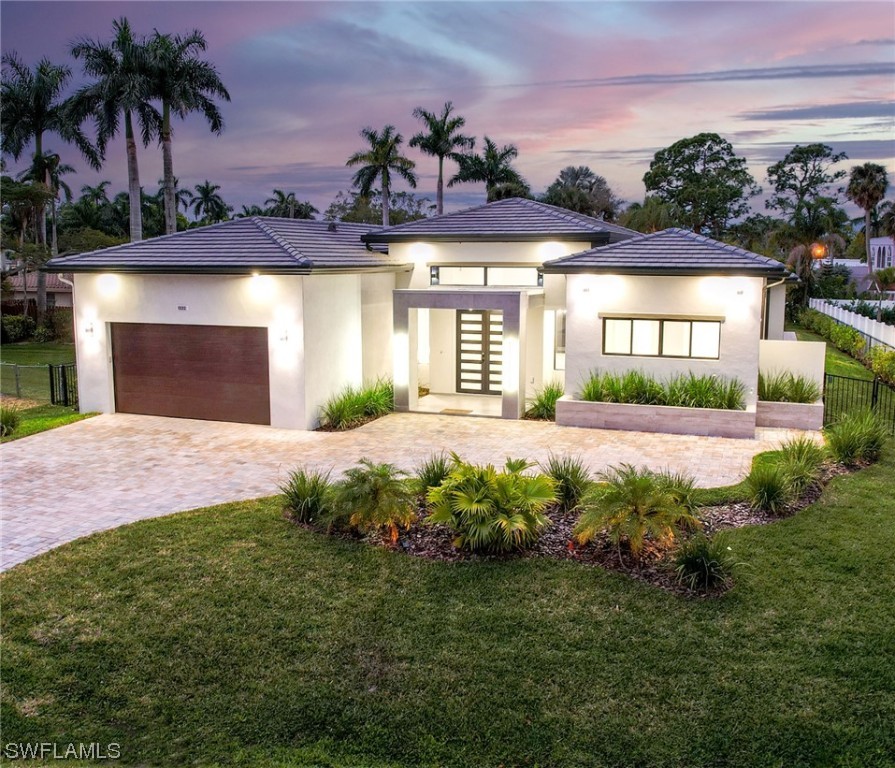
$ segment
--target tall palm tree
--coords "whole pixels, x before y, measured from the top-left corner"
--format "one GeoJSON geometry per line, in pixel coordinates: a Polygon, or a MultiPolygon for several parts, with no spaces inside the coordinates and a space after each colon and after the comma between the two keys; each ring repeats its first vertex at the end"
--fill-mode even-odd
{"type": "Polygon", "coordinates": [[[445,158],[459,162],[462,150],[470,150],[474,147],[475,139],[457,132],[465,125],[465,118],[458,116],[450,117],[454,106],[449,100],[444,106],[440,115],[425,110],[420,106],[413,111],[413,116],[424,123],[426,131],[417,133],[409,140],[409,146],[418,148],[424,153],[438,158],[438,172],[436,198],[436,211],[439,216],[443,213],[443,167],[445,158]]]}
{"type": "Polygon", "coordinates": [[[234,218],[246,218],[264,216],[269,215],[269,211],[257,205],[253,205],[249,206],[243,205],[241,212],[236,214],[234,218]]]}
{"type": "MultiPolygon", "coordinates": [[[[179,187],[179,178],[173,176],[173,181],[175,208],[175,218],[177,213],[181,208],[186,212],[192,199],[192,196],[189,190],[179,187]]],[[[160,196],[163,206],[165,202],[166,185],[164,179],[159,179],[158,182],[160,190],[160,196]]]]}
{"type": "Polygon", "coordinates": [[[196,191],[191,200],[191,206],[196,218],[205,223],[214,223],[226,220],[232,210],[218,193],[221,187],[206,180],[202,183],[195,186],[196,191]]]}
{"type": "Polygon", "coordinates": [[[109,202],[107,188],[112,182],[105,180],[95,186],[83,185],[80,191],[80,200],[86,200],[91,203],[98,206],[105,204],[109,202]]]}
{"type": "Polygon", "coordinates": [[[345,164],[350,167],[362,165],[353,177],[353,185],[358,188],[362,196],[367,197],[371,194],[376,179],[381,179],[382,209],[383,226],[389,226],[389,208],[391,180],[391,172],[395,173],[404,179],[412,188],[416,188],[417,178],[413,171],[416,163],[400,154],[400,147],[404,137],[391,125],[386,125],[380,133],[370,127],[363,128],[359,134],[370,144],[369,149],[357,152],[350,157],[345,164]]]}
{"type": "Polygon", "coordinates": [[[871,269],[871,249],[870,245],[872,213],[878,204],[884,199],[888,184],[887,172],[884,166],[874,163],[868,162],[862,165],[853,167],[846,190],[846,196],[865,211],[865,247],[868,269],[871,269]]]}
{"type": "Polygon", "coordinates": [[[588,192],[593,189],[598,177],[588,166],[567,166],[560,171],[556,180],[554,183],[565,188],[573,188],[582,190],[588,192]]]}
{"type": "MultiPolygon", "coordinates": [[[[21,180],[37,181],[46,184],[52,196],[50,203],[51,209],[51,223],[50,256],[58,256],[57,211],[57,205],[61,192],[68,203],[72,198],[72,192],[70,186],[61,178],[65,174],[75,173],[75,168],[68,164],[62,163],[60,155],[52,152],[47,152],[40,155],[35,156],[31,167],[19,176],[21,180]]],[[[42,276],[38,275],[38,284],[42,276]]]]}
{"type": "Polygon", "coordinates": [[[138,120],[144,147],[160,132],[161,116],[156,108],[150,103],[154,95],[146,42],[141,38],[136,38],[127,19],[123,17],[113,22],[114,36],[111,43],[83,38],[71,47],[72,56],[82,61],[85,74],[97,79],[92,83],[79,89],[72,98],[72,113],[79,122],[92,116],[96,124],[98,149],[104,153],[109,140],[118,135],[123,114],[128,171],[129,225],[131,241],[142,240],[141,195],[134,124],[134,116],[138,120]]]}
{"type": "Polygon", "coordinates": [[[880,216],[880,231],[883,236],[887,236],[895,239],[895,202],[890,200],[882,203],[879,208],[880,216]]]}
{"type": "Polygon", "coordinates": [[[279,189],[273,189],[273,197],[266,199],[264,205],[269,207],[263,215],[293,219],[312,219],[314,214],[320,212],[308,202],[302,202],[298,201],[294,192],[285,192],[279,189]]]}
{"type": "Polygon", "coordinates": [[[526,184],[521,175],[512,167],[511,163],[518,155],[518,149],[513,145],[508,145],[498,148],[495,142],[487,136],[484,136],[484,151],[480,154],[459,155],[459,171],[448,183],[449,188],[457,183],[476,182],[484,182],[490,201],[494,191],[498,186],[509,184],[522,186],[526,184]]]}
{"type": "Polygon", "coordinates": [[[213,64],[199,58],[198,54],[205,51],[207,44],[202,33],[197,29],[184,36],[163,34],[156,31],[147,45],[153,95],[161,101],[162,115],[160,134],[163,156],[165,228],[167,234],[175,233],[177,206],[174,181],[171,120],[172,112],[184,120],[190,112],[202,112],[213,134],[220,134],[223,129],[223,118],[213,99],[219,98],[229,102],[230,97],[213,64]]]}

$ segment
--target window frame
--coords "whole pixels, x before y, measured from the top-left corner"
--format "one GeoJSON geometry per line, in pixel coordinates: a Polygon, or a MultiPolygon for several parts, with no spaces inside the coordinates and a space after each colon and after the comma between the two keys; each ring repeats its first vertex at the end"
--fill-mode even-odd
{"type": "Polygon", "coordinates": [[[724,319],[718,317],[635,315],[601,315],[602,327],[601,352],[602,356],[637,357],[675,359],[710,360],[719,360],[721,345],[721,329],[724,319]],[[713,323],[718,325],[718,353],[714,356],[693,355],[693,323],[713,323]],[[689,341],[688,348],[691,354],[681,355],[663,354],[665,322],[679,323],[684,322],[689,323],[689,341]],[[659,325],[658,344],[658,352],[654,354],[634,353],[634,322],[638,320],[658,321],[659,325]],[[607,321],[621,321],[630,323],[628,352],[606,352],[607,328],[607,321]]]}

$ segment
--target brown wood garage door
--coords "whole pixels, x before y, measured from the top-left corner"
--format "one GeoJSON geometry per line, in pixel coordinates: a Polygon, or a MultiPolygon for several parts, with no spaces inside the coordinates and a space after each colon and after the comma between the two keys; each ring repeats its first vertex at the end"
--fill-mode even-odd
{"type": "Polygon", "coordinates": [[[270,425],[268,338],[267,328],[183,325],[112,323],[111,332],[116,410],[120,412],[270,425]]]}

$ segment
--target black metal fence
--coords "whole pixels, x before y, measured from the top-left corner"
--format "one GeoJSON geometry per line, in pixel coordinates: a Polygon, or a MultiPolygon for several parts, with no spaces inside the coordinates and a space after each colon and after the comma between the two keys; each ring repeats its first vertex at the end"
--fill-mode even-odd
{"type": "Polygon", "coordinates": [[[48,364],[50,389],[50,399],[52,404],[74,407],[78,405],[77,371],[75,363],[67,364],[48,364]]]}
{"type": "Polygon", "coordinates": [[[869,379],[862,379],[826,374],[824,397],[824,423],[829,424],[839,420],[850,412],[870,408],[888,425],[891,433],[895,434],[895,390],[879,378],[869,379]]]}

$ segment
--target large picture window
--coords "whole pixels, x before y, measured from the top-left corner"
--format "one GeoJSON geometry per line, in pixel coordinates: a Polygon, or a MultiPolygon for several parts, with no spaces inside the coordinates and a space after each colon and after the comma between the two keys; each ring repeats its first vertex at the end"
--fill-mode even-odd
{"type": "Polygon", "coordinates": [[[720,320],[641,318],[607,318],[603,318],[603,355],[614,355],[714,359],[718,359],[720,352],[720,320]]]}

